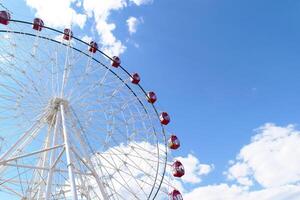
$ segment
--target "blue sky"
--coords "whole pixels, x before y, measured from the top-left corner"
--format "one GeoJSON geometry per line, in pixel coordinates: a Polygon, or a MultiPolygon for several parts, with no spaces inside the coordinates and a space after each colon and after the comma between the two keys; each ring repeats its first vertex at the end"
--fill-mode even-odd
{"type": "MultiPolygon", "coordinates": [[[[241,156],[241,160],[235,160],[241,149],[247,145],[256,150],[257,146],[250,146],[256,142],[251,137],[259,134],[264,137],[264,133],[276,135],[283,130],[285,134],[279,138],[289,139],[291,134],[299,135],[298,129],[300,109],[300,83],[299,78],[300,68],[299,51],[300,33],[299,18],[300,2],[289,0],[284,1],[264,0],[247,0],[243,1],[231,0],[194,0],[182,1],[160,0],[146,1],[139,6],[134,3],[143,1],[120,1],[128,3],[123,8],[111,9],[105,21],[116,25],[112,32],[116,39],[126,46],[121,55],[123,65],[130,71],[137,71],[141,75],[143,88],[157,92],[159,109],[168,111],[171,116],[171,122],[167,129],[170,133],[175,133],[180,137],[182,144],[181,149],[173,155],[185,157],[189,154],[195,155],[200,163],[214,166],[210,173],[205,176],[199,175],[203,181],[196,183],[184,183],[187,199],[194,199],[202,197],[208,198],[213,194],[203,192],[210,185],[214,185],[218,192],[222,183],[230,188],[234,184],[238,189],[233,192],[229,189],[223,189],[233,195],[239,195],[239,190],[246,191],[247,198],[252,199],[251,192],[256,191],[267,191],[275,186],[266,184],[255,172],[260,171],[254,166],[260,166],[264,163],[250,164],[252,159],[241,156]],[[237,163],[247,164],[252,172],[245,175],[233,175],[233,180],[229,182],[226,172],[237,163]],[[132,16],[138,20],[135,33],[130,34],[125,20],[132,16]],[[240,176],[255,180],[252,185],[238,183],[240,176]],[[289,128],[288,124],[295,124],[294,128],[289,128]],[[192,193],[198,189],[202,191],[192,193]],[[271,122],[273,125],[264,125],[271,122]],[[265,128],[257,130],[260,126],[265,128]]],[[[18,19],[31,19],[36,13],[36,9],[30,8],[23,0],[3,2],[10,9],[18,19]]],[[[95,29],[95,22],[93,18],[88,18],[82,29],[74,24],[74,33],[82,37],[86,35],[101,40],[101,33],[95,29]]],[[[299,178],[285,181],[277,187],[289,187],[286,194],[299,194],[300,189],[296,186],[299,178]]],[[[75,6],[77,0],[70,5],[76,12],[86,14],[84,8],[75,6]]],[[[285,149],[289,152],[293,152],[284,141],[278,149],[285,149]]],[[[26,2],[33,7],[37,1],[29,0],[26,2]]],[[[281,167],[289,166],[288,159],[281,167]]],[[[242,199],[242,195],[231,198],[242,199]]],[[[287,198],[283,195],[277,199],[287,198]]],[[[297,195],[290,198],[297,199],[297,195]]],[[[222,199],[217,197],[211,199],[222,199]]]]}
{"type": "Polygon", "coordinates": [[[214,163],[215,169],[213,173],[203,179],[203,185],[225,179],[221,173],[226,169],[228,160],[234,159],[241,147],[250,142],[254,129],[268,122],[272,122],[284,126],[290,123],[299,124],[299,85],[298,76],[299,72],[298,45],[299,37],[298,12],[300,4],[293,1],[195,1],[156,1],[142,12],[145,22],[133,38],[141,45],[138,49],[128,49],[123,56],[128,62],[130,67],[144,65],[140,69],[146,88],[153,88],[158,93],[160,100],[159,105],[170,112],[173,120],[168,129],[176,132],[181,138],[183,146],[180,153],[194,152],[203,163],[214,163]],[[140,61],[139,56],[145,61],[140,65],[140,61]]]}

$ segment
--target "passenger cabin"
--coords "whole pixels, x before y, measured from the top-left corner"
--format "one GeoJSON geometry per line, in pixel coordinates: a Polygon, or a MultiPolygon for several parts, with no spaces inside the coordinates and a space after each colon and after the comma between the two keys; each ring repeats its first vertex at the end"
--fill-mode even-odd
{"type": "Polygon", "coordinates": [[[9,24],[9,20],[11,19],[10,13],[7,11],[0,11],[0,23],[4,25],[8,25],[9,24]]]}
{"type": "Polygon", "coordinates": [[[162,112],[160,116],[160,120],[161,124],[166,125],[170,122],[170,115],[169,117],[168,113],[164,112],[162,112]]]}
{"type": "Polygon", "coordinates": [[[131,83],[136,84],[138,84],[140,81],[140,77],[138,73],[133,73],[130,78],[131,82],[131,83]]]}
{"type": "Polygon", "coordinates": [[[73,33],[70,29],[66,28],[65,30],[64,28],[64,33],[63,38],[64,40],[68,40],[68,41],[72,39],[73,35],[73,33]]]}
{"type": "Polygon", "coordinates": [[[113,56],[112,61],[112,66],[116,68],[120,66],[121,62],[120,58],[116,56],[113,56]]]}
{"type": "Polygon", "coordinates": [[[41,31],[44,25],[44,24],[43,20],[39,18],[35,18],[33,22],[33,29],[39,31],[41,31]]]}
{"type": "Polygon", "coordinates": [[[184,167],[181,162],[177,160],[178,161],[175,161],[172,165],[173,176],[178,178],[182,177],[185,173],[184,167]]]}
{"type": "Polygon", "coordinates": [[[153,104],[154,103],[156,102],[157,98],[156,94],[155,93],[151,91],[152,92],[148,92],[147,94],[148,100],[148,102],[153,104]]]}
{"type": "Polygon", "coordinates": [[[169,148],[175,150],[179,148],[180,146],[180,142],[177,136],[175,135],[171,135],[168,141],[168,144],[169,148]]]}
{"type": "Polygon", "coordinates": [[[174,189],[173,191],[169,193],[169,200],[183,200],[183,198],[181,194],[178,190],[174,189]]]}
{"type": "Polygon", "coordinates": [[[89,50],[90,52],[95,53],[96,53],[96,52],[98,49],[98,44],[96,42],[92,41],[90,43],[89,50]]]}

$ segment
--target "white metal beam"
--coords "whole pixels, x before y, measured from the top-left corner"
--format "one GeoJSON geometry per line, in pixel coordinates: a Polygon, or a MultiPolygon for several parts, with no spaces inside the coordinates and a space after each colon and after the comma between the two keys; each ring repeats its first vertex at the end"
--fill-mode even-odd
{"type": "MultiPolygon", "coordinates": [[[[91,171],[95,178],[102,195],[102,196],[104,200],[108,200],[109,198],[105,189],[105,187],[102,180],[101,179],[95,169],[88,153],[87,146],[88,146],[84,140],[81,136],[80,131],[76,126],[76,119],[74,122],[74,118],[71,116],[73,127],[75,129],[75,133],[77,138],[78,139],[83,150],[85,161],[86,159],[87,163],[83,162],[89,169],[91,171]]],[[[101,171],[102,175],[103,173],[101,170],[101,165],[99,170],[101,171]]],[[[73,110],[72,109],[71,115],[73,114],[73,110]]],[[[96,156],[95,154],[94,156],[96,156]]]]}
{"type": "Polygon", "coordinates": [[[73,165],[71,157],[71,151],[69,141],[69,137],[68,137],[66,125],[65,120],[65,109],[63,104],[60,104],[60,110],[62,122],[63,132],[64,141],[65,145],[66,156],[69,175],[69,180],[71,184],[71,196],[73,200],[78,200],[76,188],[75,179],[73,169],[74,166],[73,165]]]}
{"type": "MultiPolygon", "coordinates": [[[[56,152],[54,151],[51,152],[50,161],[50,170],[48,174],[46,188],[46,194],[45,198],[46,200],[50,199],[51,188],[52,184],[52,180],[55,166],[56,166],[58,159],[60,159],[62,154],[64,151],[58,156],[57,161],[55,161],[55,156],[56,152]]],[[[58,138],[58,132],[59,118],[56,112],[56,119],[54,127],[54,134],[52,144],[54,146],[56,145],[58,138]]]]}

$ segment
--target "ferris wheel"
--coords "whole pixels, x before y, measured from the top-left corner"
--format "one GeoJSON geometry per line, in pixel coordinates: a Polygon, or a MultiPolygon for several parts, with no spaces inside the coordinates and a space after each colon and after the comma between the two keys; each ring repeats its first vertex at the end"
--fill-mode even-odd
{"type": "Polygon", "coordinates": [[[67,28],[61,31],[45,26],[42,19],[36,18],[31,22],[12,20],[9,11],[0,11],[0,133],[2,145],[0,155],[0,194],[1,198],[26,200],[35,199],[55,200],[59,199],[86,200],[128,200],[159,199],[166,193],[170,200],[181,200],[182,196],[176,188],[172,187],[165,177],[170,164],[173,176],[179,178],[184,175],[183,165],[177,160],[171,165],[168,160],[168,151],[179,148],[180,143],[176,135],[166,136],[164,126],[170,122],[170,118],[167,112],[159,113],[154,105],[157,99],[156,94],[152,91],[146,92],[139,83],[141,78],[138,73],[129,73],[121,64],[120,58],[116,56],[110,57],[102,52],[95,41],[84,42],[74,36],[71,29],[67,28]]]}

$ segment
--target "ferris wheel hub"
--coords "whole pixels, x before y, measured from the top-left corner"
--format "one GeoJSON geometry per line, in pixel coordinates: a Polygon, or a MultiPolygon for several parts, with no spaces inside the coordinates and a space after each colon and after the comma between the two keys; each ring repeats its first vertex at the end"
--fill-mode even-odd
{"type": "Polygon", "coordinates": [[[57,114],[57,113],[60,109],[60,105],[62,105],[65,107],[63,108],[68,108],[69,103],[68,102],[68,101],[62,98],[58,97],[53,97],[49,102],[46,109],[46,121],[49,125],[53,125],[55,121],[57,114]]]}

